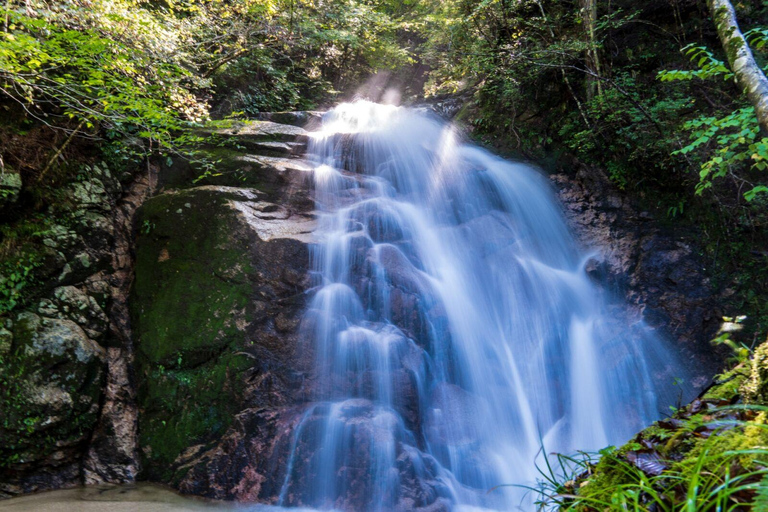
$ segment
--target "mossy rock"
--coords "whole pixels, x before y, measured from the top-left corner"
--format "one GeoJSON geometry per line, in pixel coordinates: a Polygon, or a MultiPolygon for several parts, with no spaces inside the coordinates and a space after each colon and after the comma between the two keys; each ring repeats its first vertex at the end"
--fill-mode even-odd
{"type": "Polygon", "coordinates": [[[196,160],[170,159],[161,162],[159,177],[159,186],[168,189],[182,189],[208,185],[256,188],[270,196],[274,200],[278,199],[281,190],[295,180],[297,175],[309,176],[310,166],[301,159],[289,158],[267,151],[261,151],[258,155],[243,148],[221,147],[211,147],[198,150],[196,160]]]}
{"type": "Polygon", "coordinates": [[[0,173],[0,210],[15,203],[19,198],[22,187],[21,175],[8,169],[6,170],[0,173]]]}
{"type": "Polygon", "coordinates": [[[210,123],[205,127],[198,130],[201,135],[206,136],[216,135],[235,138],[245,144],[252,142],[277,141],[282,142],[306,142],[309,136],[308,132],[296,124],[282,124],[287,119],[281,118],[276,122],[264,120],[236,120],[214,121],[210,123]]]}
{"type": "Polygon", "coordinates": [[[674,484],[685,489],[689,483],[708,475],[721,476],[727,467],[735,475],[761,469],[764,464],[765,451],[768,447],[768,414],[764,409],[768,402],[768,373],[766,363],[768,359],[768,341],[756,349],[751,359],[743,362],[716,378],[715,383],[699,398],[679,411],[671,418],[658,422],[642,431],[626,445],[608,452],[592,469],[591,475],[576,483],[578,488],[577,494],[583,501],[576,501],[576,510],[592,510],[593,503],[609,503],[621,485],[638,483],[633,473],[641,471],[650,476],[647,463],[634,463],[629,454],[654,454],[663,470],[660,475],[671,475],[660,488],[674,484]]]}
{"type": "Polygon", "coordinates": [[[0,356],[0,437],[3,441],[0,447],[0,480],[31,470],[39,466],[54,465],[82,454],[98,419],[99,405],[106,373],[106,352],[100,345],[91,339],[80,324],[70,319],[39,315],[30,311],[23,311],[10,318],[3,329],[4,346],[0,356]]]}
{"type": "Polygon", "coordinates": [[[133,290],[133,327],[141,356],[152,363],[169,367],[200,364],[231,343],[241,333],[237,323],[247,320],[245,311],[253,288],[249,280],[250,266],[247,254],[248,240],[242,238],[242,230],[226,203],[227,195],[214,192],[193,191],[188,193],[166,194],[152,199],[142,207],[138,218],[141,232],[136,245],[136,278],[133,290]]]}
{"type": "MultiPolygon", "coordinates": [[[[284,279],[293,262],[300,267],[306,267],[308,259],[307,243],[288,237],[270,240],[249,217],[252,208],[280,209],[263,201],[265,195],[256,190],[209,186],[163,194],[147,201],[138,212],[135,275],[130,301],[132,324],[135,345],[140,413],[139,428],[144,478],[172,484],[182,476],[173,465],[182,453],[195,446],[217,442],[231,424],[234,416],[245,407],[247,380],[270,355],[263,350],[270,345],[263,330],[274,329],[267,312],[282,295],[301,293],[300,287],[286,284],[284,279]]],[[[266,220],[279,226],[286,225],[291,221],[266,220]]]]}

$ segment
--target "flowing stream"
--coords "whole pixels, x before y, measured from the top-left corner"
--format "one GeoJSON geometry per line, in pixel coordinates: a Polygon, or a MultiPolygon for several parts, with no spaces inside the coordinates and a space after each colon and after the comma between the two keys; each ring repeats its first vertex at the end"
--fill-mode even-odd
{"type": "Polygon", "coordinates": [[[664,343],[591,282],[584,268],[589,255],[579,250],[545,177],[526,165],[508,162],[462,140],[458,130],[425,112],[364,102],[341,105],[325,116],[322,130],[314,134],[310,147],[319,220],[312,264],[315,292],[303,326],[312,333],[317,364],[313,403],[296,423],[278,505],[361,511],[415,510],[533,509],[534,494],[521,487],[535,483],[545,453],[597,450],[623,441],[658,417],[672,400],[661,393],[681,372],[664,343]]]}

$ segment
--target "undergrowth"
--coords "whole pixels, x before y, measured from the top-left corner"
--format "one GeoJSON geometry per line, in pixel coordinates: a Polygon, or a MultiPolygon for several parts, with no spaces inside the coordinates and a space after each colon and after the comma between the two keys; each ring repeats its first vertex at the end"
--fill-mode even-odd
{"type": "MultiPolygon", "coordinates": [[[[540,470],[542,477],[537,487],[531,489],[537,493],[536,503],[540,510],[594,511],[617,510],[640,512],[695,512],[751,510],[767,510],[758,507],[768,505],[768,448],[763,446],[738,450],[722,450],[722,441],[718,435],[713,435],[697,451],[697,455],[683,464],[679,463],[656,474],[663,466],[662,462],[651,457],[642,462],[631,462],[615,448],[611,447],[597,454],[581,453],[577,456],[556,455],[558,470],[548,464],[540,470]],[[743,458],[750,459],[753,469],[744,469],[743,458]],[[600,474],[610,467],[610,477],[600,474]]],[[[747,429],[759,429],[761,438],[766,437],[768,425],[745,421],[740,427],[747,429]]]]}
{"type": "MultiPolygon", "coordinates": [[[[735,367],[718,377],[714,385],[688,405],[675,410],[672,417],[658,421],[635,436],[630,442],[619,448],[611,446],[597,453],[578,452],[574,455],[551,454],[538,469],[540,476],[536,485],[527,489],[534,494],[538,510],[559,510],[585,512],[618,510],[636,512],[697,512],[768,511],[768,408],[765,403],[768,392],[768,341],[754,350],[732,340],[727,329],[721,329],[721,334],[712,342],[727,345],[733,350],[735,367]]],[[[743,318],[726,319],[725,325],[737,326],[743,318]]]]}

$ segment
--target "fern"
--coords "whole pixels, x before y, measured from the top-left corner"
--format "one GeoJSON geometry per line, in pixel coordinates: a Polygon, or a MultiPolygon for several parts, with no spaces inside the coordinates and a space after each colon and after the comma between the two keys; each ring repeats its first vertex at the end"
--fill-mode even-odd
{"type": "Polygon", "coordinates": [[[708,48],[691,44],[686,46],[682,50],[699,69],[697,70],[664,70],[659,72],[658,77],[661,81],[673,81],[690,80],[694,78],[705,79],[722,76],[724,81],[733,79],[734,75],[724,62],[716,58],[708,48]]]}
{"type": "Polygon", "coordinates": [[[757,489],[755,499],[753,505],[753,510],[758,511],[764,510],[768,510],[768,474],[766,474],[759,483],[757,489]]]}

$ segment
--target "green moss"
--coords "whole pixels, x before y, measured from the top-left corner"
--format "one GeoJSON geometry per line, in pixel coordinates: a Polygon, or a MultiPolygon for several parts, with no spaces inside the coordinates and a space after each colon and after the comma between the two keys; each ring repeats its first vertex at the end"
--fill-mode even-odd
{"type": "Polygon", "coordinates": [[[9,312],[27,303],[40,291],[36,285],[40,281],[39,270],[51,250],[41,244],[41,239],[49,234],[52,223],[51,219],[41,216],[33,216],[29,218],[23,218],[12,224],[0,224],[0,314],[9,312]]]}
{"type": "Polygon", "coordinates": [[[252,161],[247,160],[249,153],[240,148],[211,146],[213,147],[195,149],[195,160],[186,160],[181,158],[171,159],[162,162],[160,177],[160,185],[169,188],[187,188],[204,185],[248,187],[258,188],[261,192],[270,193],[275,187],[273,183],[275,177],[273,171],[263,172],[263,167],[252,161]]]}
{"type": "Polygon", "coordinates": [[[169,466],[188,447],[219,437],[225,432],[237,411],[238,398],[242,390],[243,373],[251,366],[245,356],[228,353],[214,361],[193,369],[169,370],[161,365],[150,369],[143,386],[141,403],[146,419],[141,422],[140,445],[146,447],[144,465],[149,476],[168,482],[173,478],[175,471],[169,466]]]}
{"type": "Polygon", "coordinates": [[[768,425],[766,425],[766,414],[763,412],[754,420],[747,425],[718,432],[705,439],[698,438],[683,460],[675,464],[672,469],[680,472],[687,480],[696,471],[704,471],[718,474],[726,462],[731,462],[735,456],[739,466],[749,471],[753,469],[756,460],[765,460],[764,455],[754,453],[755,449],[768,449],[768,425]],[[705,461],[701,466],[700,461],[705,461]]]}
{"type": "MultiPolygon", "coordinates": [[[[765,389],[768,346],[768,341],[757,349],[752,360],[743,363],[719,376],[716,383],[703,397],[706,405],[684,407],[667,424],[659,422],[645,429],[631,442],[620,448],[602,452],[602,459],[592,468],[591,475],[577,483],[579,499],[566,505],[572,510],[591,510],[604,505],[612,508],[614,499],[625,499],[632,494],[644,493],[646,501],[652,495],[658,497],[663,495],[668,499],[694,491],[701,503],[707,503],[726,492],[721,489],[723,475],[727,473],[733,478],[739,475],[752,475],[761,479],[768,451],[768,411],[733,409],[723,409],[723,404],[737,403],[745,393],[752,393],[754,398],[751,405],[764,406],[766,402],[763,393],[752,391],[765,389]],[[660,476],[646,475],[625,456],[630,451],[647,452],[651,448],[668,466],[660,476]]],[[[748,483],[736,481],[731,486],[739,486],[748,483]]]]}
{"type": "Polygon", "coordinates": [[[657,423],[655,423],[649,427],[643,430],[640,435],[645,440],[663,440],[668,439],[673,436],[672,431],[659,427],[657,423]]]}
{"type": "Polygon", "coordinates": [[[739,394],[740,388],[748,375],[749,369],[748,365],[744,364],[740,364],[734,368],[716,377],[716,383],[712,388],[707,391],[703,397],[704,399],[721,400],[731,400],[739,394]]]}
{"type": "Polygon", "coordinates": [[[175,478],[172,464],[188,447],[220,437],[230,425],[243,391],[244,373],[250,366],[250,360],[239,353],[246,339],[244,328],[252,319],[251,307],[254,288],[249,276],[252,272],[247,240],[238,225],[234,211],[225,203],[229,198],[226,192],[202,189],[191,190],[159,196],[148,201],[139,212],[139,224],[142,228],[136,244],[136,276],[131,298],[131,309],[137,360],[139,401],[141,410],[139,427],[145,477],[169,483],[175,478]]]}
{"type": "Polygon", "coordinates": [[[148,362],[174,368],[180,357],[189,364],[198,364],[209,359],[241,334],[236,325],[236,318],[248,306],[251,289],[247,276],[251,269],[244,248],[231,240],[232,226],[230,220],[233,216],[220,193],[192,192],[161,196],[146,203],[140,215],[140,224],[148,226],[148,232],[137,239],[136,278],[133,291],[134,332],[139,342],[138,350],[148,362]]]}
{"type": "Polygon", "coordinates": [[[98,419],[98,408],[91,406],[98,403],[103,383],[95,365],[81,366],[68,360],[67,354],[63,358],[41,357],[39,352],[32,352],[24,349],[32,342],[32,337],[39,325],[19,315],[14,331],[14,343],[17,348],[11,352],[0,355],[0,440],[0,469],[19,463],[41,459],[48,456],[63,446],[71,446],[86,442],[98,419]],[[50,404],[33,399],[30,393],[35,393],[44,378],[48,386],[60,393],[67,393],[73,402],[67,407],[52,408],[50,404]]]}
{"type": "MultiPolygon", "coordinates": [[[[604,452],[602,457],[594,468],[593,473],[587,480],[583,481],[578,489],[578,496],[583,499],[585,503],[610,503],[612,495],[618,487],[632,483],[633,480],[631,472],[627,471],[627,465],[617,457],[617,452],[622,450],[616,451],[604,452]]],[[[576,510],[594,510],[589,506],[577,506],[576,510]]]]}

